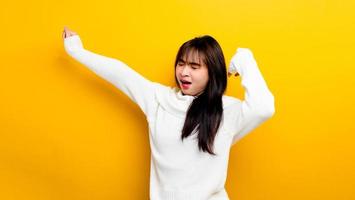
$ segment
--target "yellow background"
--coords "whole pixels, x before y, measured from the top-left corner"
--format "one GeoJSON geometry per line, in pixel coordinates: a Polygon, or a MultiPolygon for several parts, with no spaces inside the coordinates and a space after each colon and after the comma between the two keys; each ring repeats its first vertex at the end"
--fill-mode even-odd
{"type": "MultiPolygon", "coordinates": [[[[246,47],[252,50],[262,73],[275,97],[276,111],[274,117],[253,131],[231,149],[226,188],[231,200],[296,200],[355,199],[355,160],[354,89],[355,1],[347,0],[250,0],[150,1],[34,1],[2,2],[0,10],[1,28],[0,108],[0,199],[8,200],[21,199],[31,200],[144,199],[149,199],[149,171],[150,151],[145,117],[138,107],[121,92],[67,55],[63,47],[62,35],[63,27],[67,26],[79,34],[86,49],[124,61],[138,72],[151,80],[168,85],[174,85],[173,62],[179,46],[184,42],[198,35],[208,34],[216,38],[221,45],[228,64],[237,47],[246,47]]],[[[240,77],[229,78],[227,95],[243,98],[244,93],[240,84],[240,77]]]]}

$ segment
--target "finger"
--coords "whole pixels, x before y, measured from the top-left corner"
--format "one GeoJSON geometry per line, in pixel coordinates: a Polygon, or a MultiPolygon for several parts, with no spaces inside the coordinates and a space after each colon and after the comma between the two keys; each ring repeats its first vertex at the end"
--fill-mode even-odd
{"type": "Polygon", "coordinates": [[[72,31],[67,27],[65,27],[66,34],[67,36],[71,36],[72,35],[72,31]]]}
{"type": "Polygon", "coordinates": [[[75,35],[75,32],[71,31],[69,31],[70,35],[71,36],[75,35]]]}

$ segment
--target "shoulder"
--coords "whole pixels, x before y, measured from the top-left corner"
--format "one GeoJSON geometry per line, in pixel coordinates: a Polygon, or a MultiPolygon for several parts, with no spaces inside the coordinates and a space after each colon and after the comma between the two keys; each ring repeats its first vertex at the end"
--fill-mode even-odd
{"type": "Polygon", "coordinates": [[[224,95],[223,98],[223,115],[228,119],[233,121],[234,118],[239,114],[241,110],[242,100],[238,98],[230,96],[224,95]]]}
{"type": "Polygon", "coordinates": [[[157,82],[153,82],[153,86],[155,91],[155,94],[160,96],[163,95],[167,95],[175,91],[175,88],[167,85],[162,84],[157,82]]]}
{"type": "Polygon", "coordinates": [[[238,98],[231,96],[225,95],[224,94],[222,98],[223,102],[223,107],[224,109],[228,108],[237,107],[241,105],[242,102],[243,101],[238,98]]]}
{"type": "Polygon", "coordinates": [[[153,84],[154,90],[154,94],[157,101],[162,104],[165,104],[171,101],[172,97],[174,97],[174,93],[175,95],[177,91],[176,88],[171,86],[162,84],[157,82],[154,82],[153,84]]]}

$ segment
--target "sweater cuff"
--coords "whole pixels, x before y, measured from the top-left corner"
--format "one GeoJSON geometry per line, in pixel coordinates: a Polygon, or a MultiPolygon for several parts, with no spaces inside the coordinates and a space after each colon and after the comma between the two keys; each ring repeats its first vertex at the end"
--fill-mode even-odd
{"type": "Polygon", "coordinates": [[[243,75],[243,68],[247,67],[244,65],[250,65],[253,59],[253,55],[252,51],[248,48],[238,48],[234,56],[232,57],[230,67],[230,71],[237,72],[241,75],[243,75]]]}
{"type": "Polygon", "coordinates": [[[81,40],[79,36],[80,35],[75,35],[71,36],[64,38],[64,45],[65,49],[69,54],[69,52],[73,52],[80,49],[83,49],[83,45],[81,40]]]}

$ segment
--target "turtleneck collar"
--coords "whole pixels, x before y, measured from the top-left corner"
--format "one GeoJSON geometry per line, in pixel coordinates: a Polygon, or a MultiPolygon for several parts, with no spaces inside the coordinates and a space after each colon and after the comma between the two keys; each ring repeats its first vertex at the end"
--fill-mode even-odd
{"type": "Polygon", "coordinates": [[[181,118],[185,118],[186,114],[186,112],[192,102],[196,97],[194,96],[183,94],[180,88],[174,87],[166,86],[159,84],[160,86],[158,90],[157,92],[156,90],[156,96],[160,104],[165,110],[173,115],[174,115],[181,118]]]}
{"type": "Polygon", "coordinates": [[[174,87],[176,88],[172,88],[175,90],[177,98],[184,101],[190,101],[198,97],[198,96],[199,95],[195,96],[184,94],[183,93],[181,89],[174,87]]]}
{"type": "MultiPolygon", "coordinates": [[[[176,87],[166,86],[161,84],[157,84],[158,88],[157,86],[156,96],[159,103],[163,108],[165,110],[173,115],[181,118],[185,118],[186,117],[186,113],[190,105],[194,99],[198,97],[198,95],[196,96],[189,95],[183,94],[180,88],[176,87]]],[[[232,103],[231,99],[224,95],[223,97],[223,101],[224,107],[229,105],[232,103]]]]}

